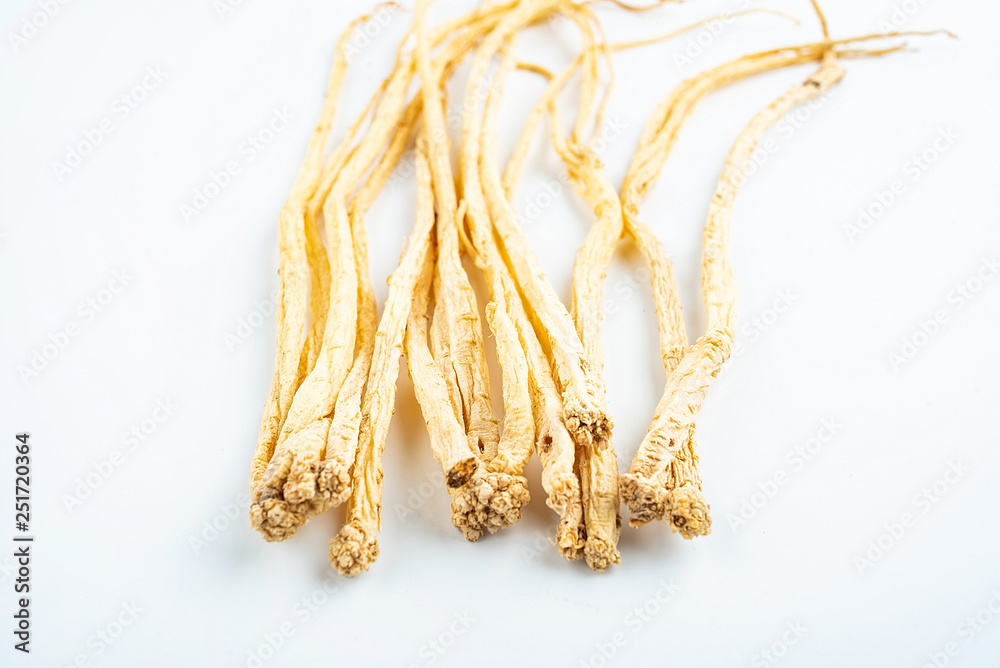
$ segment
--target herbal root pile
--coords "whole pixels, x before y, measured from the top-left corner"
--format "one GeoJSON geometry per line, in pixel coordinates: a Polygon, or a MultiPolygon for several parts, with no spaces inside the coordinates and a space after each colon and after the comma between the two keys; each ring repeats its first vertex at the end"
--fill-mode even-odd
{"type": "MultiPolygon", "coordinates": [[[[632,527],[661,519],[686,539],[711,531],[710,506],[703,492],[695,434],[696,419],[712,381],[728,358],[734,342],[735,280],[729,259],[730,227],[736,194],[762,134],[794,106],[820,95],[843,78],[842,61],[890,54],[904,45],[865,47],[870,40],[902,37],[903,33],[831,40],[824,15],[813,0],[823,39],[746,55],[681,81],[649,115],[623,182],[616,186],[591,147],[612,89],[614,53],[672,38],[711,19],[642,41],[610,41],[591,2],[571,0],[516,0],[486,3],[472,11],[431,26],[427,0],[417,0],[409,30],[396,51],[395,65],[341,139],[326,151],[348,71],[347,50],[353,32],[370,17],[357,18],[339,37],[324,103],[301,168],[279,217],[280,292],[274,374],[251,467],[251,523],[268,542],[289,539],[310,518],[346,502],[346,522],[330,542],[329,559],[346,576],[368,569],[379,553],[384,450],[403,356],[451,504],[451,523],[470,542],[518,522],[530,496],[524,468],[537,452],[547,504],[558,517],[552,540],[561,555],[601,571],[620,561],[621,503],[627,505],[632,527]],[[653,227],[640,219],[640,207],[697,104],[708,93],[757,74],[811,62],[819,68],[756,115],[738,136],[724,164],[704,229],[701,278],[707,330],[693,343],[688,342],[673,267],[653,227]],[[622,242],[634,244],[649,267],[665,380],[664,391],[628,472],[620,475],[605,387],[601,304],[607,267],[622,242]],[[536,133],[548,121],[548,144],[563,164],[588,217],[589,232],[575,259],[570,298],[564,302],[545,275],[512,204],[536,133]],[[416,214],[380,316],[369,274],[366,214],[405,156],[415,160],[416,214]],[[543,77],[548,83],[528,116],[512,156],[502,164],[498,147],[501,101],[513,77],[543,77]],[[547,30],[558,15],[578,33],[578,49],[558,73],[519,57],[518,38],[526,30],[547,30]],[[464,94],[460,131],[446,121],[449,92],[464,94]],[[467,268],[474,266],[487,290],[487,303],[480,304],[467,268]],[[565,123],[560,100],[574,84],[574,116],[565,123]],[[501,397],[491,396],[489,356],[500,370],[501,397]],[[454,74],[465,64],[464,89],[454,74]]],[[[654,10],[669,19],[661,3],[641,8],[610,0],[611,11],[654,10]]]]}

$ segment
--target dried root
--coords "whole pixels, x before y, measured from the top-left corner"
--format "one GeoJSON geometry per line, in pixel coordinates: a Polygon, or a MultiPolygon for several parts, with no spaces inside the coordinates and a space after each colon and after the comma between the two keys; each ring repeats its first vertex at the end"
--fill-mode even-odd
{"type": "Polygon", "coordinates": [[[343,575],[352,577],[368,569],[379,555],[379,549],[375,533],[371,532],[371,525],[358,518],[350,520],[330,542],[329,551],[329,559],[334,568],[343,575]]]}
{"type": "Polygon", "coordinates": [[[627,229],[650,262],[661,335],[661,352],[668,381],[647,435],[641,444],[628,474],[621,476],[621,498],[630,508],[633,527],[658,519],[667,519],[673,529],[687,539],[711,532],[709,506],[702,494],[695,434],[695,420],[707,390],[731,352],[735,291],[727,249],[729,221],[733,200],[757,142],[764,131],[794,105],[823,93],[844,74],[834,60],[830,42],[745,56],[682,83],[648,124],[643,136],[655,150],[639,148],[622,188],[627,229]],[[720,86],[762,71],[809,61],[823,60],[821,70],[767,108],[743,132],[726,162],[720,185],[712,201],[706,229],[703,262],[703,295],[708,315],[708,333],[678,357],[684,341],[683,326],[673,276],[664,252],[650,229],[636,220],[638,203],[661,168],[681,126],[701,96],[720,86]]]}
{"type": "MultiPolygon", "coordinates": [[[[444,379],[430,352],[427,342],[427,317],[434,264],[434,252],[428,252],[417,289],[405,336],[405,347],[408,368],[428,431],[433,454],[440,464],[449,492],[466,484],[479,467],[479,457],[470,448],[464,431],[449,406],[448,390],[444,379]]],[[[429,174],[422,174],[418,177],[421,185],[418,195],[418,227],[422,228],[433,224],[433,195],[431,191],[429,174]]],[[[420,170],[427,169],[421,164],[420,170]]]]}
{"type": "Polygon", "coordinates": [[[454,493],[451,504],[452,516],[452,523],[461,530],[466,539],[476,542],[487,531],[493,533],[520,520],[521,516],[521,507],[527,503],[529,499],[525,477],[490,471],[476,471],[467,484],[454,493]]]}
{"type": "Polygon", "coordinates": [[[311,136],[307,153],[288,198],[279,215],[279,254],[281,283],[277,307],[277,347],[274,376],[262,419],[258,440],[251,466],[250,486],[252,491],[260,481],[274,453],[282,427],[300,381],[301,338],[307,315],[308,284],[304,269],[310,263],[305,230],[305,210],[307,202],[317,188],[321,170],[323,152],[335,112],[337,95],[343,86],[347,64],[343,49],[353,30],[364,17],[349,25],[339,40],[320,119],[311,136]]]}
{"type": "Polygon", "coordinates": [[[268,541],[280,541],[291,537],[307,520],[314,505],[325,492],[319,489],[320,457],[329,426],[329,420],[317,422],[285,442],[284,446],[270,462],[260,482],[252,494],[250,515],[252,524],[268,541]]]}
{"type": "Polygon", "coordinates": [[[656,39],[610,45],[589,5],[565,0],[517,0],[488,4],[429,30],[425,24],[429,0],[418,0],[413,28],[398,49],[395,67],[324,163],[323,156],[346,66],[344,47],[357,22],[341,35],[322,112],[299,174],[279,218],[281,295],[278,307],[278,347],[274,375],[251,468],[251,523],[268,541],[287,540],[311,517],[347,500],[347,522],[330,542],[330,562],[349,577],[369,568],[379,554],[384,447],[404,348],[413,385],[451,501],[452,523],[472,542],[518,521],[529,496],[523,472],[534,450],[540,458],[547,505],[559,515],[555,542],[561,554],[601,572],[619,561],[620,501],[629,505],[633,527],[661,518],[686,539],[711,531],[710,508],[702,493],[695,423],[707,391],[733,349],[735,286],[728,255],[730,220],[736,194],[761,134],[795,105],[822,94],[844,75],[836,59],[887,55],[901,48],[863,49],[857,43],[904,33],[832,41],[815,0],[825,40],[748,55],[684,80],[649,118],[619,194],[585,138],[589,127],[600,128],[611,83],[611,52],[668,38],[703,22],[656,39]],[[638,219],[638,207],[658,176],[684,123],[702,98],[715,89],[762,72],[808,62],[822,63],[818,71],[759,113],[738,138],[724,166],[704,231],[702,280],[707,332],[689,346],[670,260],[652,229],[638,219]],[[602,293],[607,267],[623,235],[634,241],[650,267],[666,384],[651,424],[626,474],[619,476],[603,382],[602,293]],[[534,131],[547,113],[552,119],[552,141],[577,191],[596,216],[574,265],[571,309],[564,306],[541,269],[511,204],[534,131]],[[370,280],[364,215],[388,181],[416,133],[417,215],[380,320],[370,280]],[[559,74],[514,60],[516,34],[558,12],[578,26],[584,48],[571,65],[559,74]],[[550,82],[531,114],[501,178],[496,140],[502,84],[515,67],[544,75],[550,82]],[[482,322],[461,253],[468,253],[484,276],[489,295],[485,319],[497,346],[504,413],[502,424],[493,413],[482,322]],[[444,106],[449,77],[463,58],[473,50],[463,108],[458,173],[453,175],[444,106]],[[575,72],[580,71],[579,109],[569,134],[564,133],[554,101],[575,72]],[[497,54],[503,55],[481,106],[481,95],[497,54]],[[601,96],[601,58],[608,60],[609,83],[601,96]]]}

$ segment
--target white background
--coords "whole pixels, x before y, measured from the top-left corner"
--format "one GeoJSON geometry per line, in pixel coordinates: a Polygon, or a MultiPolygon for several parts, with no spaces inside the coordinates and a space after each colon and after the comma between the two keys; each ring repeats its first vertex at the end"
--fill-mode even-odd
{"type": "MultiPolygon", "coordinates": [[[[561,558],[548,543],[557,518],[544,506],[537,461],[527,469],[533,500],[519,525],[470,545],[449,523],[448,503],[404,366],[386,453],[381,555],[370,571],[350,581],[330,575],[326,546],[343,519],[339,510],[312,520],[292,541],[268,545],[247,525],[245,497],[249,463],[272,370],[275,323],[253,313],[277,286],[276,219],[319,111],[334,42],[344,25],[374,3],[249,0],[221,15],[210,0],[175,2],[96,1],[68,3],[17,49],[10,39],[41,6],[36,2],[4,2],[0,74],[0,348],[5,353],[0,375],[0,539],[7,545],[13,530],[13,434],[29,430],[33,446],[32,655],[12,651],[13,573],[9,547],[0,548],[0,663],[6,666],[244,666],[283,627],[291,633],[263,666],[537,665],[542,666],[922,666],[952,643],[948,666],[1000,666],[1000,599],[998,353],[1000,279],[983,261],[1000,258],[997,149],[1000,6],[992,2],[910,1],[900,18],[905,29],[951,28],[961,39],[912,38],[916,52],[847,64],[845,81],[792,132],[772,131],[777,147],[740,192],[734,217],[733,254],[739,288],[742,350],[719,377],[699,419],[702,473],[715,520],[713,535],[687,543],[660,524],[622,531],[622,563],[601,576],[561,558]],[[240,160],[241,172],[200,215],[185,223],[179,209],[229,160],[240,160]],[[52,166],[107,117],[113,131],[60,182],[52,166]],[[240,150],[247,137],[265,127],[277,108],[293,120],[251,161],[240,150]],[[845,230],[897,179],[902,192],[860,237],[845,230]],[[148,67],[166,75],[125,118],[115,101],[142,82],[148,67]],[[792,461],[826,420],[840,425],[803,466],[792,461]],[[925,172],[909,169],[944,130],[956,137],[925,172]],[[75,324],[77,334],[26,378],[34,356],[75,324]],[[117,270],[131,277],[98,313],[88,312],[87,299],[102,299],[117,270]],[[109,645],[99,639],[133,602],[139,614],[109,645]],[[916,335],[920,352],[895,368],[888,357],[916,335]],[[939,309],[946,320],[931,337],[917,335],[939,309]],[[923,499],[955,462],[964,472],[923,499]],[[87,499],[66,503],[101,468],[87,499]],[[886,548],[867,566],[859,562],[879,539],[886,548]],[[770,309],[783,292],[793,305],[776,317],[770,309]],[[158,400],[176,407],[152,428],[158,400]],[[655,602],[663,582],[677,589],[669,603],[655,602]],[[914,519],[899,537],[888,533],[908,513],[914,519]],[[772,647],[784,655],[774,665],[760,653],[772,647]],[[965,284],[979,290],[967,301],[955,296],[965,284]],[[151,431],[137,443],[126,436],[135,427],[151,431]]],[[[707,97],[693,118],[642,210],[675,260],[691,337],[703,328],[698,281],[700,229],[724,157],[739,130],[755,112],[811,70],[804,67],[755,78],[707,97]]],[[[806,0],[773,0],[767,4],[803,19],[799,26],[771,15],[748,16],[732,23],[686,65],[675,58],[691,45],[687,37],[616,57],[618,76],[608,115],[621,129],[601,154],[611,177],[620,183],[646,115],[684,76],[749,51],[817,39],[818,29],[806,0]]],[[[620,466],[626,468],[644,432],[662,385],[650,294],[637,253],[624,246],[607,281],[607,380],[620,466]]],[[[568,299],[571,262],[592,218],[575,194],[566,191],[525,227],[557,289],[568,299]]],[[[412,183],[406,179],[371,210],[372,274],[380,301],[412,220],[412,183]]],[[[340,130],[384,75],[412,14],[400,13],[353,59],[340,130]]],[[[612,41],[653,36],[742,3],[698,1],[636,16],[596,4],[612,41]]],[[[893,14],[894,0],[826,2],[834,37],[877,32],[893,14]]],[[[523,39],[521,57],[559,67],[576,47],[567,25],[557,23],[523,39]]],[[[516,73],[503,109],[507,147],[543,84],[535,75],[516,73]]],[[[550,148],[538,141],[516,205],[522,212],[561,171],[550,148]]],[[[439,0],[432,16],[436,21],[473,3],[439,0]]]]}

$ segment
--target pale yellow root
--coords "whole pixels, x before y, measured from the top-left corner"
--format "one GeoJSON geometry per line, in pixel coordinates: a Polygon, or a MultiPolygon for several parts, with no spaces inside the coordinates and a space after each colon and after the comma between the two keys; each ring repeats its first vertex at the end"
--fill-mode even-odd
{"type": "MultiPolygon", "coordinates": [[[[329,305],[330,276],[330,265],[324,245],[319,233],[317,218],[332,183],[332,179],[327,186],[314,192],[305,209],[305,224],[311,281],[309,306],[312,322],[303,347],[299,370],[299,383],[303,380],[314,367],[323,342],[329,305]]],[[[326,175],[339,173],[351,154],[351,146],[361,127],[373,112],[388,82],[384,81],[378,92],[374,95],[346,132],[344,138],[326,161],[322,183],[326,183],[326,175]]],[[[359,267],[359,289],[370,283],[367,272],[362,272],[359,267]]],[[[387,3],[379,6],[389,6],[395,3],[387,3]]]]}
{"type": "Polygon", "coordinates": [[[489,462],[489,471],[519,476],[530,459],[535,435],[530,395],[527,363],[512,316],[516,311],[507,299],[518,299],[516,290],[508,277],[497,275],[497,283],[504,286],[494,290],[494,299],[487,307],[487,318],[496,340],[498,358],[501,358],[503,402],[505,407],[504,426],[496,457],[489,462]]]}
{"type": "MultiPolygon", "coordinates": [[[[389,279],[389,293],[376,335],[371,368],[362,407],[362,420],[357,453],[352,473],[351,492],[348,505],[348,522],[331,541],[329,554],[332,565],[344,575],[352,576],[367,568],[378,554],[377,535],[380,527],[382,484],[382,459],[389,422],[392,414],[405,329],[418,280],[429,250],[432,220],[425,216],[418,218],[399,266],[389,279]]],[[[428,188],[430,176],[423,150],[419,141],[416,155],[418,188],[428,188]]]]}
{"type": "MultiPolygon", "coordinates": [[[[574,495],[561,504],[561,519],[557,534],[557,542],[562,553],[569,558],[578,558],[582,552],[593,569],[603,570],[620,560],[616,546],[621,524],[618,514],[617,459],[608,437],[602,450],[592,439],[583,439],[576,451],[581,488],[573,478],[574,495]]],[[[556,132],[558,148],[571,169],[571,176],[578,178],[584,173],[594,184],[601,181],[599,162],[582,146],[579,137],[589,118],[588,110],[592,110],[596,101],[597,79],[596,62],[593,56],[595,39],[589,23],[592,15],[585,11],[576,10],[566,12],[579,24],[587,50],[560,77],[553,77],[535,110],[550,106],[558,91],[578,64],[584,63],[581,106],[571,139],[578,161],[571,160],[560,130],[556,132]],[[588,166],[581,166],[580,161],[593,158],[588,166]]],[[[506,171],[507,183],[502,183],[496,172],[484,179],[492,196],[509,199],[512,195],[519,166],[523,161],[530,134],[523,134],[506,171]]],[[[596,327],[581,328],[583,320],[578,318],[576,332],[589,356],[593,349],[600,349],[599,338],[589,343],[583,338],[588,334],[599,333],[599,320],[592,320],[596,327]]],[[[595,357],[588,357],[598,385],[593,395],[603,410],[604,394],[601,378],[602,351],[595,357]]],[[[620,205],[609,182],[601,194],[606,196],[599,208],[611,205],[607,213],[613,215],[616,208],[620,219],[620,205]]],[[[563,474],[573,475],[573,448],[565,447],[563,474]]],[[[482,152],[489,162],[495,163],[495,137],[490,136],[491,146],[482,152]]],[[[588,284],[600,286],[601,279],[596,277],[588,284]]],[[[574,274],[574,296],[579,289],[575,285],[580,275],[574,274]]],[[[487,113],[495,113],[495,106],[488,106],[487,113]]],[[[494,204],[494,210],[501,209],[502,204],[494,204]]],[[[616,242],[621,229],[611,242],[616,242]]],[[[559,121],[553,112],[554,124],[559,121]]]]}
{"type": "MultiPolygon", "coordinates": [[[[521,302],[512,300],[519,312],[515,321],[528,364],[536,435],[536,446],[542,466],[542,484],[547,494],[547,505],[561,517],[556,531],[556,546],[566,559],[575,560],[583,557],[587,534],[585,523],[576,445],[564,422],[565,413],[549,359],[521,302]]],[[[484,190],[490,201],[490,211],[494,215],[504,210],[500,198],[513,201],[515,188],[526,158],[534,128],[548,109],[548,103],[583,59],[578,56],[573,67],[568,68],[551,84],[533,109],[501,179],[498,168],[496,128],[502,80],[498,74],[494,94],[487,99],[479,169],[484,190]]],[[[494,261],[497,266],[506,268],[491,235],[481,234],[476,243],[483,248],[492,247],[499,257],[494,261]]]]}
{"type": "MultiPolygon", "coordinates": [[[[430,242],[429,233],[415,231],[399,265],[389,280],[389,295],[375,338],[375,346],[362,407],[363,416],[356,457],[352,474],[347,523],[330,544],[330,559],[335,568],[347,575],[354,575],[368,568],[378,554],[377,535],[380,527],[382,486],[381,462],[395,391],[395,382],[405,326],[418,276],[430,242]]],[[[436,42],[458,28],[467,27],[468,31],[453,40],[459,47],[449,51],[448,63],[456,59],[473,44],[478,35],[487,31],[512,6],[508,4],[483,7],[447,23],[435,30],[430,41],[436,42]]],[[[426,139],[418,140],[417,155],[418,173],[428,171],[426,139]]],[[[416,64],[415,55],[411,54],[397,65],[397,70],[403,69],[411,74],[416,64]]]]}
{"type": "MultiPolygon", "coordinates": [[[[278,358],[272,395],[267,404],[251,472],[251,524],[269,541],[287,539],[313,514],[320,512],[337,498],[337,483],[343,481],[344,475],[331,476],[322,460],[331,421],[320,412],[311,420],[299,423],[292,439],[284,428],[296,402],[290,393],[297,392],[305,381],[301,375],[309,366],[315,344],[301,349],[297,346],[304,326],[306,304],[302,271],[307,266],[311,267],[313,288],[329,286],[329,269],[312,219],[307,215],[306,206],[318,187],[323,153],[333,116],[337,93],[342,85],[346,69],[343,47],[354,27],[363,17],[350,25],[340,39],[321,117],[311,139],[306,159],[280,217],[279,231],[282,262],[282,296],[278,308],[278,358]],[[299,357],[294,378],[289,377],[292,355],[299,357]]],[[[319,318],[325,321],[327,300],[319,297],[312,300],[319,318]]],[[[349,317],[342,327],[342,336],[353,341],[354,319],[349,317]]]]}
{"type": "MultiPolygon", "coordinates": [[[[426,3],[419,3],[416,11],[418,67],[423,84],[425,133],[435,141],[430,159],[437,205],[439,250],[435,321],[444,320],[445,327],[436,330],[448,333],[447,354],[455,379],[451,392],[462,397],[464,423],[471,449],[482,454],[484,463],[500,450],[500,440],[488,390],[485,357],[475,296],[459,261],[459,226],[461,221],[448,154],[448,143],[439,90],[441,71],[431,67],[423,25],[426,3]]],[[[452,520],[469,540],[477,540],[484,530],[494,531],[520,518],[520,506],[527,501],[526,481],[514,470],[507,468],[475,472],[468,484],[455,491],[452,501],[452,520]]],[[[511,374],[504,368],[504,402],[509,412],[504,429],[504,450],[512,452],[509,444],[521,438],[515,429],[519,413],[511,407],[511,374]]],[[[508,317],[490,309],[491,324],[508,317]]],[[[527,435],[527,452],[530,456],[531,435],[527,435]]],[[[442,342],[435,347],[439,351],[446,346],[442,342]]],[[[505,455],[501,462],[509,462],[505,455]]]]}
{"type": "MultiPolygon", "coordinates": [[[[356,270],[350,226],[343,202],[332,200],[341,193],[336,185],[328,197],[324,212],[327,223],[327,238],[337,253],[336,267],[330,282],[330,316],[327,320],[323,344],[314,367],[299,387],[287,416],[272,461],[286,462],[290,456],[292,461],[287,469],[288,482],[281,480],[286,471],[285,466],[268,467],[258,485],[271,491],[296,489],[297,499],[284,498],[294,508],[308,502],[313,512],[323,512],[335,500],[343,498],[345,470],[343,466],[334,468],[327,464],[321,467],[320,461],[326,459],[325,450],[336,397],[350,367],[354,354],[357,326],[358,275],[356,270]],[[311,437],[305,439],[295,438],[307,432],[311,437]]],[[[267,518],[270,514],[251,513],[252,519],[267,518]]],[[[255,523],[256,528],[266,533],[267,527],[255,523]]]]}
{"type": "Polygon", "coordinates": [[[424,126],[430,150],[429,160],[432,172],[438,219],[438,274],[435,281],[436,304],[435,308],[434,347],[456,408],[462,407],[458,416],[464,425],[471,449],[490,457],[496,450],[499,439],[499,422],[493,413],[483,335],[475,293],[461,262],[458,227],[461,223],[455,185],[450,162],[450,148],[442,105],[441,91],[444,66],[432,64],[430,53],[430,43],[425,26],[426,3],[418,2],[414,22],[417,37],[416,58],[421,81],[424,126]]]}
{"type": "Polygon", "coordinates": [[[270,461],[261,482],[252,492],[250,514],[252,524],[267,541],[280,541],[292,537],[312,513],[315,482],[320,463],[319,455],[325,442],[330,420],[316,422],[287,441],[284,447],[270,461]]]}
{"type": "MultiPolygon", "coordinates": [[[[543,326],[546,342],[553,353],[556,373],[563,388],[563,404],[567,427],[576,440],[595,443],[604,448],[610,435],[612,424],[600,407],[597,398],[600,392],[569,314],[540,268],[510,203],[502,192],[489,192],[490,185],[484,175],[483,182],[489,196],[493,224],[501,240],[505,257],[535,319],[543,326]]],[[[560,9],[560,0],[537,0],[521,3],[505,16],[495,29],[483,42],[470,69],[468,80],[473,86],[486,76],[491,59],[518,29],[560,9]]],[[[482,120],[474,111],[475,105],[465,104],[463,118],[463,131],[475,137],[479,134],[482,120]]]]}
{"type": "Polygon", "coordinates": [[[302,349],[301,340],[306,318],[308,285],[306,273],[309,265],[304,224],[306,203],[317,188],[321,170],[323,153],[336,107],[337,97],[343,86],[347,65],[343,49],[357,22],[353,22],[342,34],[337,46],[320,120],[312,134],[305,158],[286,202],[279,213],[279,250],[281,286],[277,306],[277,348],[274,374],[270,391],[264,410],[257,444],[251,466],[250,486],[252,490],[258,485],[274,453],[283,424],[299,382],[299,363],[302,349]]]}
{"type": "MultiPolygon", "coordinates": [[[[378,109],[362,142],[350,148],[350,136],[335,150],[323,172],[323,180],[315,190],[305,217],[315,220],[322,205],[327,226],[327,241],[338,255],[336,280],[331,282],[329,300],[320,302],[320,309],[333,303],[341,317],[326,319],[323,345],[286,419],[278,449],[296,430],[306,430],[315,435],[327,429],[324,447],[315,439],[305,439],[311,450],[296,447],[290,456],[302,460],[301,466],[276,467],[268,474],[278,478],[265,481],[270,495],[277,495],[270,505],[278,504],[286,471],[302,471],[307,480],[297,481],[299,489],[313,488],[310,504],[291,504],[306,513],[317,514],[344,501],[350,490],[349,471],[355,457],[361,418],[360,404],[365,380],[369,370],[377,310],[368,277],[367,248],[361,216],[390,175],[406,144],[393,137],[384,156],[358,194],[364,207],[346,211],[346,195],[358,183],[399,120],[407,88],[413,76],[415,63],[412,57],[399,63],[396,71],[384,81],[350,131],[355,133],[371,110],[378,109]]],[[[501,7],[474,12],[470,25],[481,33],[496,22],[501,7]]],[[[443,57],[449,67],[475,43],[475,33],[449,49],[443,57]]],[[[401,123],[403,128],[411,127],[420,105],[410,105],[401,123]]],[[[448,34],[439,30],[433,39],[440,41],[448,34]]],[[[298,516],[293,524],[300,526],[307,518],[298,516]]],[[[309,366],[300,359],[300,370],[309,366]]],[[[302,358],[312,355],[303,349],[302,358]]],[[[259,511],[255,516],[268,517],[259,511]]],[[[280,452],[282,461],[288,458],[280,452]]]]}
{"type": "MultiPolygon", "coordinates": [[[[601,341],[601,304],[605,271],[623,227],[620,202],[596,157],[585,147],[578,144],[566,145],[557,140],[557,147],[570,172],[571,179],[584,199],[590,204],[598,217],[577,256],[573,277],[573,313],[580,336],[597,377],[602,378],[604,353],[601,341]]],[[[622,522],[619,512],[617,455],[610,440],[604,450],[585,445],[580,452],[580,475],[586,479],[584,501],[587,540],[585,550],[588,566],[599,572],[620,561],[617,544],[622,522]]],[[[601,401],[603,407],[605,400],[602,394],[601,401]]]]}
{"type": "MultiPolygon", "coordinates": [[[[604,353],[601,336],[602,315],[601,304],[606,270],[623,229],[620,201],[599,160],[578,136],[586,109],[582,106],[574,131],[567,141],[563,139],[558,114],[553,103],[550,109],[553,121],[553,143],[567,168],[573,185],[597,216],[574,263],[572,312],[577,329],[595,374],[602,384],[604,353]]],[[[584,482],[584,508],[587,536],[584,553],[589,566],[600,573],[621,560],[617,547],[622,522],[619,512],[617,455],[609,439],[608,447],[602,450],[585,446],[580,451],[580,474],[584,482]]],[[[587,81],[596,79],[596,72],[585,69],[583,79],[587,81]]],[[[594,50],[593,37],[585,34],[588,50],[594,50]]],[[[603,407],[606,401],[602,391],[600,398],[603,407]]]]}
{"type": "MultiPolygon", "coordinates": [[[[672,399],[671,379],[690,370],[677,368],[683,355],[688,351],[677,287],[670,262],[663,247],[652,230],[638,219],[638,204],[648,191],[669,155],[681,128],[701,98],[714,89],[760,72],[822,58],[823,44],[764,52],[744,57],[699,74],[677,86],[665,102],[660,105],[648,121],[622,187],[622,196],[625,230],[648,260],[659,327],[661,356],[667,383],[644,442],[661,445],[662,467],[684,478],[644,479],[631,473],[621,476],[620,495],[631,511],[630,525],[638,526],[654,519],[669,518],[673,529],[689,536],[696,526],[705,534],[711,529],[708,514],[708,503],[702,498],[693,422],[681,428],[669,427],[667,423],[658,424],[657,417],[663,415],[672,399]],[[685,488],[676,513],[670,508],[673,488],[685,488]]],[[[706,342],[700,341],[694,349],[703,350],[706,342]]]]}
{"type": "Polygon", "coordinates": [[[710,205],[703,252],[703,293],[707,316],[707,332],[684,355],[668,382],[652,424],[638,451],[628,474],[622,476],[621,495],[632,511],[632,524],[637,525],[656,519],[667,518],[674,530],[686,538],[708,534],[711,528],[709,508],[702,495],[694,430],[696,418],[708,388],[731,353],[733,342],[733,315],[735,304],[735,288],[728,256],[729,222],[736,190],[741,183],[759,138],[770,126],[795,105],[824,93],[843,76],[843,69],[821,51],[823,66],[810,79],[792,89],[759,114],[740,135],[726,162],[718,189],[710,205]]]}
{"type": "Polygon", "coordinates": [[[463,171],[463,192],[470,205],[468,218],[473,254],[491,286],[493,298],[491,325],[496,338],[499,359],[504,375],[505,408],[504,433],[499,456],[489,465],[492,472],[504,471],[519,476],[530,455],[533,438],[543,465],[542,483],[548,495],[547,504],[563,518],[557,533],[557,544],[564,555],[573,556],[582,548],[582,513],[579,488],[573,469],[574,444],[563,422],[562,403],[554,382],[548,360],[539,342],[492,232],[488,200],[501,191],[495,169],[490,170],[485,165],[496,163],[497,121],[502,82],[513,66],[513,45],[508,45],[500,69],[491,85],[491,94],[487,97],[481,134],[477,138],[469,127],[465,126],[460,161],[463,171]],[[490,179],[492,186],[486,193],[480,178],[490,179]]]}
{"type": "MultiPolygon", "coordinates": [[[[433,454],[441,467],[446,486],[452,492],[466,484],[479,466],[478,455],[470,449],[465,433],[449,405],[448,390],[443,377],[431,354],[427,341],[427,313],[429,306],[435,257],[432,249],[427,255],[417,288],[405,336],[405,350],[407,358],[407,365],[417,399],[427,427],[433,454]]],[[[433,224],[434,213],[433,194],[428,186],[418,192],[417,216],[421,219],[417,224],[421,228],[433,224]]]]}
{"type": "MultiPolygon", "coordinates": [[[[378,323],[376,301],[368,277],[367,240],[363,219],[364,214],[388,181],[405,152],[422,108],[422,98],[418,96],[411,100],[392,134],[389,145],[377,166],[352,201],[349,213],[354,240],[359,280],[359,308],[358,349],[354,365],[338,397],[329,434],[324,465],[328,467],[330,505],[337,505],[349,492],[349,469],[354,460],[361,420],[361,404],[365,382],[369,372],[376,328],[378,323]],[[335,486],[348,475],[348,485],[342,488],[335,486]]],[[[455,38],[436,59],[444,63],[445,71],[450,71],[473,45],[481,33],[499,20],[496,15],[483,15],[477,11],[470,20],[466,32],[455,38]]],[[[436,29],[436,38],[439,42],[444,34],[436,29]]],[[[320,490],[324,489],[322,470],[320,476],[320,490]]],[[[331,169],[336,169],[337,162],[331,162],[331,169]]]]}
{"type": "Polygon", "coordinates": [[[399,122],[388,147],[375,168],[351,203],[349,213],[358,280],[358,313],[357,350],[352,367],[337,397],[327,440],[325,453],[317,479],[318,496],[323,499],[323,504],[316,506],[319,512],[342,503],[350,493],[350,469],[354,462],[362,417],[361,406],[365,383],[370,369],[378,320],[376,299],[370,282],[367,237],[363,216],[388,181],[404,152],[409,139],[416,115],[408,109],[399,122]]]}

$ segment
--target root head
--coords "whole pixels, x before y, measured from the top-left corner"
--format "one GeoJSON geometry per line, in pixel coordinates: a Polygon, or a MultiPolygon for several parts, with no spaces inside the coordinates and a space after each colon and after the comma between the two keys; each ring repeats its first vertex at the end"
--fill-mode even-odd
{"type": "Polygon", "coordinates": [[[343,526],[338,534],[330,541],[329,556],[331,563],[336,570],[345,576],[352,577],[369,568],[370,564],[374,562],[379,553],[378,543],[374,535],[369,535],[360,522],[356,519],[343,526]]]}
{"type": "Polygon", "coordinates": [[[330,424],[329,418],[316,421],[288,438],[277,450],[253,492],[250,514],[252,525],[269,541],[280,541],[291,537],[310,517],[344,501],[349,493],[349,475],[343,464],[332,460],[322,461],[320,457],[330,424]]]}
{"type": "Polygon", "coordinates": [[[619,491],[621,501],[629,506],[631,516],[629,522],[630,526],[637,527],[654,520],[661,519],[666,515],[669,505],[668,492],[664,487],[656,482],[635,474],[629,473],[620,476],[619,491]]]}
{"type": "Polygon", "coordinates": [[[348,468],[340,463],[332,460],[328,460],[320,463],[316,480],[317,500],[314,504],[317,513],[341,504],[346,500],[350,493],[350,476],[348,468]]]}
{"type": "Polygon", "coordinates": [[[606,447],[610,439],[613,426],[611,419],[600,409],[592,406],[587,406],[576,397],[564,398],[564,422],[575,443],[582,445],[593,445],[600,449],[606,447]]]}
{"type": "Polygon", "coordinates": [[[665,519],[669,522],[673,531],[688,539],[709,534],[711,530],[710,507],[698,486],[689,482],[672,489],[656,477],[652,480],[632,473],[620,476],[620,499],[628,505],[631,512],[630,526],[637,527],[654,520],[665,519]]]}
{"type": "Polygon", "coordinates": [[[476,542],[487,531],[493,533],[520,520],[521,516],[520,508],[530,500],[525,477],[501,473],[476,471],[466,485],[454,491],[451,505],[453,524],[461,530],[466,539],[476,542]]]}
{"type": "MultiPolygon", "coordinates": [[[[292,503],[286,499],[284,490],[295,463],[293,453],[286,452],[276,456],[269,465],[260,483],[253,491],[250,512],[251,525],[269,542],[286,540],[294,535],[299,527],[303,525],[308,518],[308,502],[292,503]]],[[[298,482],[297,478],[290,488],[294,491],[298,482]]]]}
{"type": "Polygon", "coordinates": [[[700,489],[690,483],[669,491],[667,495],[669,506],[669,520],[673,531],[679,533],[686,539],[707,535],[711,532],[711,525],[710,508],[700,489]]]}
{"type": "Polygon", "coordinates": [[[584,552],[587,563],[594,572],[604,572],[609,566],[620,563],[620,554],[614,544],[610,540],[591,538],[587,540],[584,552]]]}
{"type": "Polygon", "coordinates": [[[282,488],[284,498],[289,504],[298,505],[311,502],[316,495],[317,487],[317,478],[319,467],[319,463],[317,455],[303,456],[293,456],[286,480],[282,488]]]}

